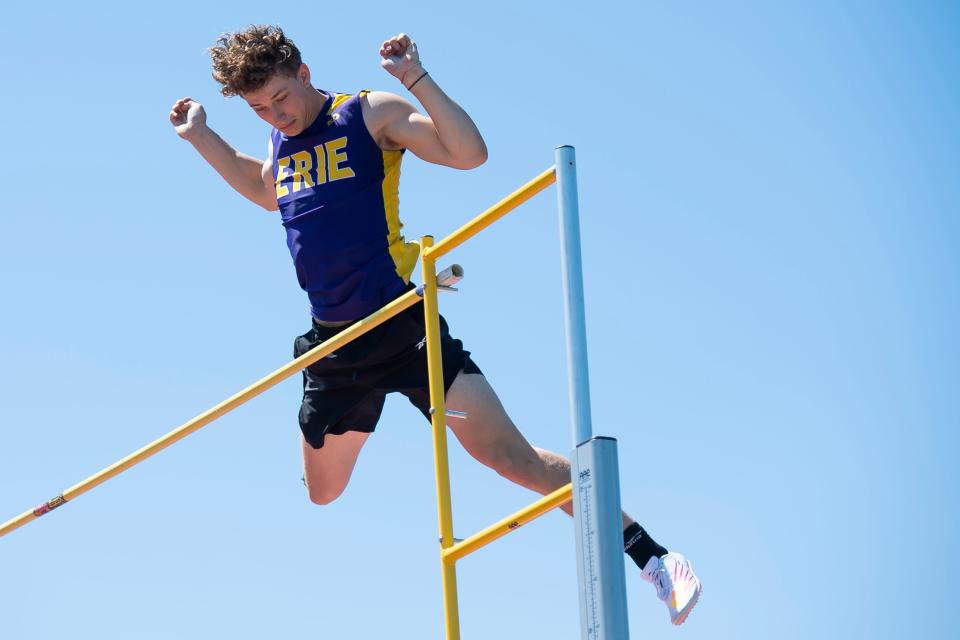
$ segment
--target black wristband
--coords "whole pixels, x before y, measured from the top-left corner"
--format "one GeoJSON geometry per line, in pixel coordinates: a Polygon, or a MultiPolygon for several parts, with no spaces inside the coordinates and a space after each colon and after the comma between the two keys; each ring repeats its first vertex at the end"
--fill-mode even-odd
{"type": "Polygon", "coordinates": [[[428,75],[429,72],[426,71],[412,83],[407,87],[408,91],[412,89],[418,82],[428,75]]]}

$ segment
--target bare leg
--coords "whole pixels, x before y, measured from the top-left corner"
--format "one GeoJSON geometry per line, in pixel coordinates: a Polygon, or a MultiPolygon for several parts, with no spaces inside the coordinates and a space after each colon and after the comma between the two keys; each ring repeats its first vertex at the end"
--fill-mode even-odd
{"type": "MultiPolygon", "coordinates": [[[[506,413],[500,401],[484,376],[480,374],[466,374],[461,372],[447,392],[446,403],[450,408],[468,412],[468,418],[450,420],[450,428],[467,451],[476,459],[511,481],[541,494],[547,494],[571,482],[570,463],[568,459],[554,452],[531,446],[506,413]]],[[[624,529],[635,521],[624,512],[623,523],[624,529]]],[[[572,516],[572,503],[568,503],[560,508],[572,516]]]]}
{"type": "Polygon", "coordinates": [[[342,435],[328,435],[325,439],[323,448],[314,449],[301,437],[304,462],[304,479],[312,502],[319,505],[329,504],[342,494],[348,483],[362,447],[369,437],[368,433],[349,431],[342,435]]]}

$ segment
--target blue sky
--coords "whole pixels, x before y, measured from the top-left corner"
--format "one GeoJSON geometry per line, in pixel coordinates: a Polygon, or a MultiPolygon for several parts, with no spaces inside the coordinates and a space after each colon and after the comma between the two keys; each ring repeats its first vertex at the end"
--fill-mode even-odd
{"type": "MultiPolygon", "coordinates": [[[[401,90],[376,62],[380,41],[401,30],[415,37],[430,75],[474,117],[491,151],[487,165],[466,173],[405,160],[400,204],[408,237],[442,236],[551,164],[556,144],[577,146],[595,432],[619,439],[623,505],[662,543],[691,557],[706,589],[687,625],[674,630],[649,586],[627,567],[632,638],[841,638],[947,637],[956,559],[960,406],[960,257],[960,64],[955,53],[960,13],[945,3],[667,3],[381,4],[266,10],[263,4],[134,4],[18,5],[3,11],[9,29],[0,50],[9,62],[1,107],[9,146],[0,163],[0,292],[0,521],[21,513],[135,450],[284,363],[309,320],[277,219],[234,193],[170,127],[165,113],[184,94],[204,102],[211,126],[242,151],[265,154],[268,131],[243,102],[220,97],[204,51],[220,33],[254,23],[280,23],[300,47],[320,88],[401,90]]],[[[432,459],[427,423],[401,398],[391,400],[344,496],[329,508],[310,505],[300,482],[298,435],[299,380],[295,378],[143,464],[0,541],[0,615],[3,639],[349,637],[429,638],[442,636],[432,459]]],[[[566,453],[570,449],[555,200],[552,188],[450,256],[467,269],[462,292],[441,307],[531,442],[566,453]]],[[[459,563],[463,638],[575,638],[579,632],[573,532],[567,517],[555,512],[459,563]]],[[[535,499],[480,466],[455,445],[451,447],[456,534],[466,536],[535,499]]]]}

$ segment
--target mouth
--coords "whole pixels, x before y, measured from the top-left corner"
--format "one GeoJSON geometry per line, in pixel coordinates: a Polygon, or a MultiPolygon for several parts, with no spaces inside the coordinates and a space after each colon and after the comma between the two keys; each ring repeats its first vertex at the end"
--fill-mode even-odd
{"type": "Polygon", "coordinates": [[[286,130],[290,129],[295,122],[295,120],[290,121],[290,122],[283,125],[278,125],[277,128],[282,131],[286,131],[286,130]]]}

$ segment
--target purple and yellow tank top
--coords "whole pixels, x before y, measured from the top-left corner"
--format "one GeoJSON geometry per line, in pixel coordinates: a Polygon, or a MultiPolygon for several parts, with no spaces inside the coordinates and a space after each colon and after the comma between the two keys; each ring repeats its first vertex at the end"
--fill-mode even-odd
{"type": "Polygon", "coordinates": [[[402,151],[382,151],[368,132],[362,117],[360,98],[366,91],[355,95],[327,93],[328,97],[316,120],[300,134],[290,137],[274,128],[271,133],[270,147],[277,201],[300,286],[307,292],[313,317],[325,321],[344,321],[362,318],[404,292],[418,257],[418,244],[405,242],[399,217],[398,188],[402,151]]]}

